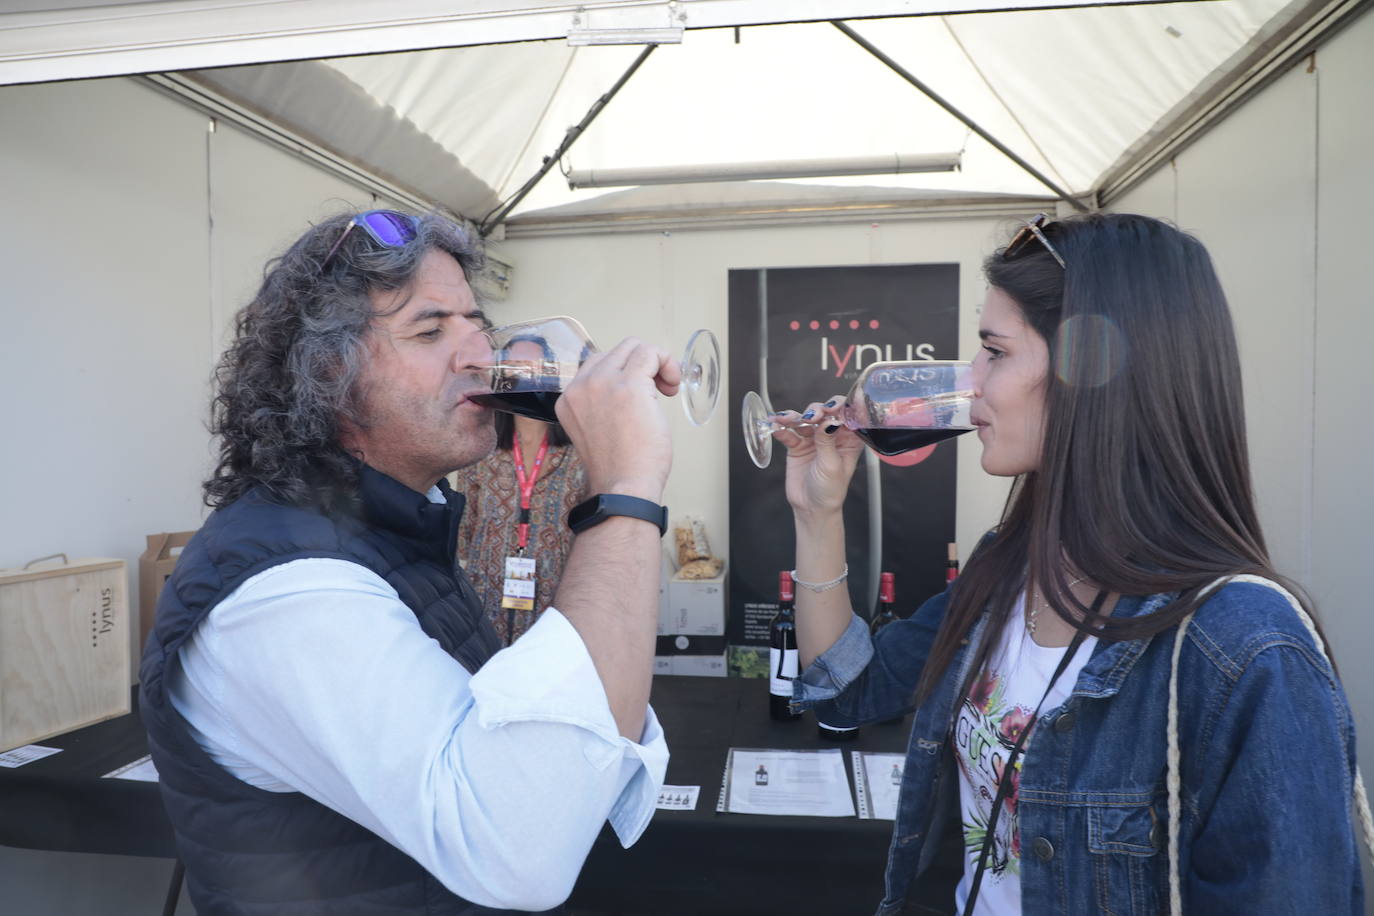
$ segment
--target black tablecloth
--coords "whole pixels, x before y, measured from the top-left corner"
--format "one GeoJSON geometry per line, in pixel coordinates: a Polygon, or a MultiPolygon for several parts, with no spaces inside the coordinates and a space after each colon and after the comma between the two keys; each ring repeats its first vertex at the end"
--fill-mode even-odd
{"type": "MultiPolygon", "coordinates": [[[[623,850],[608,827],[602,831],[569,903],[574,909],[627,914],[777,913],[826,914],[871,913],[882,894],[882,876],[892,822],[836,818],[717,814],[715,809],[727,748],[813,748],[822,746],[889,751],[903,750],[909,724],[865,727],[856,741],[835,745],[819,740],[813,716],[782,724],[768,719],[766,681],[729,678],[656,677],[651,698],[672,749],[666,783],[702,787],[696,811],[659,811],[636,846],[623,850]]],[[[148,753],[136,706],[135,713],[39,742],[64,752],[12,769],[0,769],[0,846],[90,853],[175,857],[172,833],[155,784],[100,777],[148,753]]]]}
{"type": "Polygon", "coordinates": [[[651,698],[672,750],[666,780],[669,785],[700,785],[701,791],[696,811],[659,810],[638,844],[622,850],[610,830],[604,830],[570,901],[574,906],[615,912],[628,901],[653,901],[653,907],[631,912],[674,914],[726,913],[871,914],[882,896],[882,878],[892,826],[891,821],[846,818],[717,814],[715,809],[728,748],[795,748],[844,747],[846,768],[850,768],[848,749],[895,751],[904,749],[910,722],[862,728],[856,741],[837,743],[819,740],[814,717],[809,713],[800,721],[781,723],[768,718],[767,681],[729,678],[656,677],[651,698]]]}
{"type": "Polygon", "coordinates": [[[63,751],[13,769],[0,769],[0,845],[44,850],[175,858],[171,829],[155,783],[116,779],[101,779],[103,775],[148,754],[146,734],[137,715],[137,694],[135,689],[133,713],[33,743],[63,751]]]}

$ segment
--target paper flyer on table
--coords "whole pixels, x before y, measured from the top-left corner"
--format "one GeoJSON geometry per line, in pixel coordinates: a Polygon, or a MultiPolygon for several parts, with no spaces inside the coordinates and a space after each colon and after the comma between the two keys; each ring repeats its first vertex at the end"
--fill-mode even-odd
{"type": "Polygon", "coordinates": [[[656,803],[656,808],[664,810],[695,810],[700,790],[700,786],[674,786],[665,784],[660,790],[656,803]]]}
{"type": "Polygon", "coordinates": [[[856,750],[851,752],[855,783],[855,792],[858,804],[858,816],[862,819],[880,819],[895,820],[899,791],[904,769],[905,755],[898,753],[883,753],[856,750]]]}
{"type": "Polygon", "coordinates": [[[803,750],[782,750],[731,748],[727,756],[718,811],[734,813],[844,817],[854,816],[855,811],[841,751],[837,749],[803,750]]]}
{"type": "Polygon", "coordinates": [[[138,781],[157,782],[159,777],[150,755],[139,758],[108,773],[101,778],[117,778],[138,781]]]}
{"type": "Polygon", "coordinates": [[[0,753],[0,767],[15,768],[23,765],[61,752],[61,749],[46,746],[29,744],[0,753]]]}

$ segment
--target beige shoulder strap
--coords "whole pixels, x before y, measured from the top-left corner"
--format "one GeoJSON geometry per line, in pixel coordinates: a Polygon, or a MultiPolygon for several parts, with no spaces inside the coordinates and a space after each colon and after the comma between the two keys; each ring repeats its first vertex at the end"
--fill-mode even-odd
{"type": "MultiPolygon", "coordinates": [[[[1178,854],[1181,801],[1180,755],[1178,735],[1178,717],[1177,686],[1179,658],[1185,635],[1192,618],[1191,614],[1179,623],[1174,643],[1169,684],[1169,700],[1167,720],[1168,754],[1167,763],[1168,815],[1168,844],[1170,897],[1169,916],[1182,916],[1181,887],[1178,854]]],[[[1325,647],[1312,619],[1295,597],[1273,581],[1255,575],[1241,575],[1220,578],[1204,589],[1203,597],[1230,582],[1243,582],[1264,585],[1277,591],[1285,598],[1304,624],[1318,649],[1329,662],[1325,647]]],[[[1374,822],[1362,776],[1357,766],[1354,777],[1353,796],[1366,848],[1374,854],[1374,822]]]]}

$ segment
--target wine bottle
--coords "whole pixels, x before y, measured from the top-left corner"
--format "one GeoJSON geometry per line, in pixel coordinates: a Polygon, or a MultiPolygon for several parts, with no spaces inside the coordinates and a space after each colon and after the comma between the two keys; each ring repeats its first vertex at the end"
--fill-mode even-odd
{"type": "Polygon", "coordinates": [[[894,612],[895,593],[894,576],[892,572],[882,572],[880,576],[880,588],[879,597],[876,609],[870,624],[870,633],[875,635],[883,628],[897,619],[894,612]]]}
{"type": "Polygon", "coordinates": [[[959,576],[959,563],[956,543],[949,543],[947,548],[946,579],[947,583],[953,582],[959,576]]]}
{"type": "Polygon", "coordinates": [[[769,710],[770,718],[780,721],[793,721],[801,718],[802,712],[793,710],[791,703],[793,694],[792,683],[798,673],[798,655],[794,609],[794,587],[790,572],[782,570],[779,574],[779,610],[770,623],[769,634],[770,645],[769,654],[769,710]]]}

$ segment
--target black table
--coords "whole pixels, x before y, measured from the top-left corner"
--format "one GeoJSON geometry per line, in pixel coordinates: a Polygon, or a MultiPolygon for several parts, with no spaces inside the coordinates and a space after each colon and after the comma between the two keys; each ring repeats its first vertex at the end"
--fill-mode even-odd
{"type": "Polygon", "coordinates": [[[132,708],[133,713],[33,743],[64,751],[13,769],[0,769],[0,845],[54,851],[175,858],[177,853],[156,783],[116,779],[101,779],[103,775],[148,754],[147,738],[137,713],[137,693],[135,689],[132,708]]]}
{"type": "MultiPolygon", "coordinates": [[[[728,747],[800,749],[834,745],[845,749],[896,751],[904,749],[909,723],[864,727],[857,741],[835,744],[818,739],[813,716],[781,724],[768,719],[766,681],[733,678],[657,677],[651,698],[672,749],[666,783],[702,787],[696,811],[659,811],[637,845],[624,851],[607,826],[597,841],[569,902],[573,910],[617,914],[846,914],[871,914],[882,894],[882,873],[891,832],[891,821],[836,818],[716,814],[715,807],[728,747]]],[[[14,769],[0,769],[0,845],[44,850],[175,858],[172,833],[155,783],[100,778],[106,773],[149,753],[135,702],[134,713],[38,742],[64,751],[14,769]]]]}
{"type": "Polygon", "coordinates": [[[892,829],[891,821],[848,818],[719,814],[715,810],[727,751],[729,747],[797,749],[841,747],[852,786],[850,750],[904,751],[911,720],[898,724],[863,727],[857,740],[839,743],[820,740],[812,714],[796,722],[778,723],[768,717],[767,682],[761,679],[656,677],[651,699],[672,750],[665,783],[702,787],[695,811],[660,810],[635,846],[622,850],[611,832],[604,829],[570,900],[575,907],[615,913],[656,914],[872,914],[883,894],[882,876],[892,829]],[[632,901],[652,901],[653,905],[635,909],[632,901]]]}

